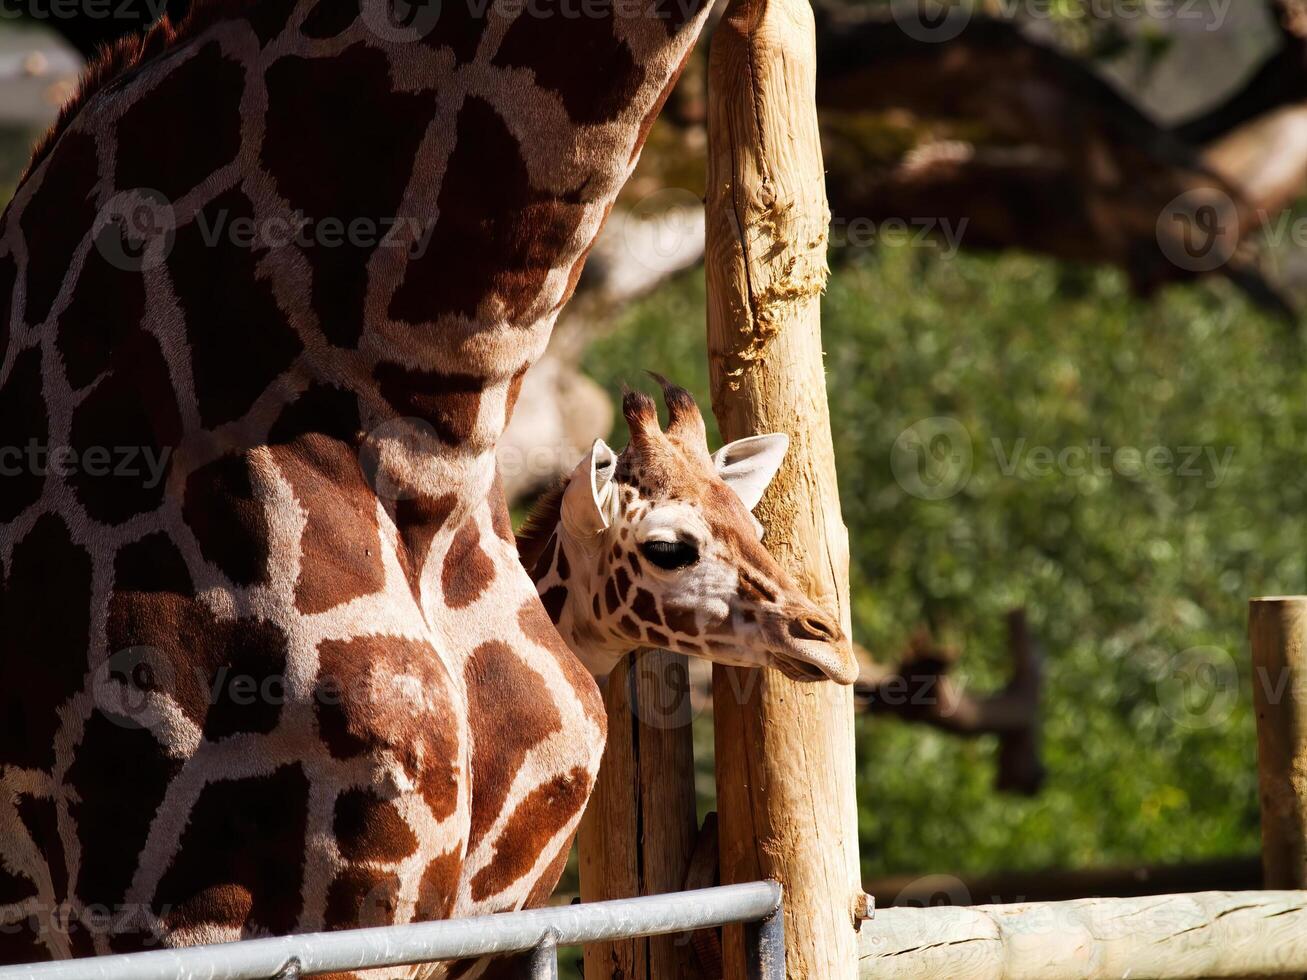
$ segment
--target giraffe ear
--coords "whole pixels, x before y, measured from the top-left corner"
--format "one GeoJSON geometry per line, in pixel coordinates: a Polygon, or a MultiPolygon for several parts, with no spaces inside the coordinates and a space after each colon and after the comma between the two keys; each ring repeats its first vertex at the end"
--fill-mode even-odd
{"type": "Polygon", "coordinates": [[[781,433],[747,437],[722,447],[712,457],[717,474],[740,498],[750,511],[756,506],[781,465],[788,447],[788,435],[781,433]]]}
{"type": "Polygon", "coordinates": [[[575,468],[564,493],[561,509],[561,518],[567,530],[577,538],[588,538],[608,528],[611,522],[615,494],[612,481],[616,466],[617,456],[602,439],[596,439],[588,455],[575,468]]]}

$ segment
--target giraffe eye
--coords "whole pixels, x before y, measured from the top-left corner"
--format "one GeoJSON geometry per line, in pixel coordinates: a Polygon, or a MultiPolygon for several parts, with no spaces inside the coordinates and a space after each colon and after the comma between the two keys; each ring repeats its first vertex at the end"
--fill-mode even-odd
{"type": "Polygon", "coordinates": [[[654,565],[665,570],[674,570],[694,564],[699,558],[698,549],[692,544],[680,541],[669,541],[651,540],[640,545],[640,550],[643,556],[654,565]]]}

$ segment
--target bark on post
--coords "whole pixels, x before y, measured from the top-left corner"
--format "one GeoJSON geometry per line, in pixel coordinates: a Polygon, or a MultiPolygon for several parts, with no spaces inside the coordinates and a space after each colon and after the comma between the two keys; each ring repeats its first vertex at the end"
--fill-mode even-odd
{"type": "MultiPolygon", "coordinates": [[[[849,628],[847,535],[839,505],[821,349],[819,303],[826,276],[827,209],[814,99],[815,65],[813,17],[805,0],[732,0],[713,38],[709,69],[709,152],[707,214],[708,341],[715,413],[725,440],[760,432],[786,431],[792,440],[786,462],[757,512],[768,529],[766,544],[817,601],[849,628]]],[[[772,670],[746,671],[717,667],[713,675],[722,883],[773,877],[785,886],[787,971],[790,977],[853,980],[857,963],[853,911],[860,896],[854,783],[852,690],[830,684],[798,685],[772,670]]],[[[728,979],[744,976],[738,930],[727,930],[725,952],[728,979]]]]}
{"type": "Polygon", "coordinates": [[[1252,599],[1250,603],[1249,635],[1253,661],[1254,702],[1257,719],[1260,795],[1262,819],[1264,888],[1307,888],[1307,596],[1252,599]]]}
{"type": "MultiPolygon", "coordinates": [[[[622,660],[610,675],[604,692],[609,732],[598,780],[579,830],[581,900],[590,902],[680,891],[697,835],[688,669],[684,656],[660,650],[641,650],[622,660]]],[[[688,980],[694,955],[687,936],[673,935],[586,945],[584,954],[585,980],[688,980]]]]}

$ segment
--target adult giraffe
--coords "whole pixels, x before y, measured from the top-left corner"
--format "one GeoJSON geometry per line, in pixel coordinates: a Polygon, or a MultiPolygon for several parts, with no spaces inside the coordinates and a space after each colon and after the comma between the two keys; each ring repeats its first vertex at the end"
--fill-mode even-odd
{"type": "Polygon", "coordinates": [[[104,56],[36,154],[0,226],[0,812],[0,963],[512,909],[544,900],[557,880],[601,753],[605,726],[595,684],[558,637],[517,557],[492,452],[524,372],[540,353],[589,247],[705,17],[696,1],[570,5],[562,0],[500,5],[454,0],[414,11],[407,26],[371,0],[199,0],[179,26],[165,20],[104,56]]]}

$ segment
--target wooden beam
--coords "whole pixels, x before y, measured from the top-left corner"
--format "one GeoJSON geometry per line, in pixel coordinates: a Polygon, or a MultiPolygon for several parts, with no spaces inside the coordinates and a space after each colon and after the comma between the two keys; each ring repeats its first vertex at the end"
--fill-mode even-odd
{"type": "MultiPolygon", "coordinates": [[[[587,902],[673,892],[681,889],[697,835],[689,682],[685,657],[662,650],[640,650],[621,661],[608,677],[604,690],[609,732],[598,779],[578,833],[581,898],[587,902]]],[[[586,945],[584,959],[586,980],[687,980],[693,976],[694,954],[686,936],[662,936],[586,945]]]]}
{"type": "MultiPolygon", "coordinates": [[[[732,0],[713,37],[709,63],[709,149],[706,240],[709,351],[713,406],[723,437],[731,440],[762,432],[788,432],[791,445],[784,466],[756,512],[767,529],[766,545],[819,603],[849,630],[848,544],[838,496],[820,337],[820,297],[827,275],[825,256],[829,220],[815,107],[815,49],[812,11],[805,0],[732,0]]],[[[830,684],[798,685],[772,670],[745,671],[721,666],[714,668],[714,711],[722,883],[774,878],[784,884],[787,969],[791,977],[852,980],[856,972],[854,910],[860,897],[854,767],[852,690],[830,684]]],[[[738,928],[724,932],[725,977],[745,975],[738,928]]]]}
{"type": "Polygon", "coordinates": [[[1267,888],[1307,888],[1307,596],[1258,598],[1250,601],[1249,636],[1252,653],[1254,701],[1257,721],[1264,874],[1267,888]]]}
{"type": "Polygon", "coordinates": [[[1114,980],[1124,977],[1181,980],[1282,976],[1307,972],[1307,891],[1265,891],[1257,892],[1212,892],[1139,898],[987,906],[883,909],[860,932],[860,977],[869,980],[1114,980]]]}

